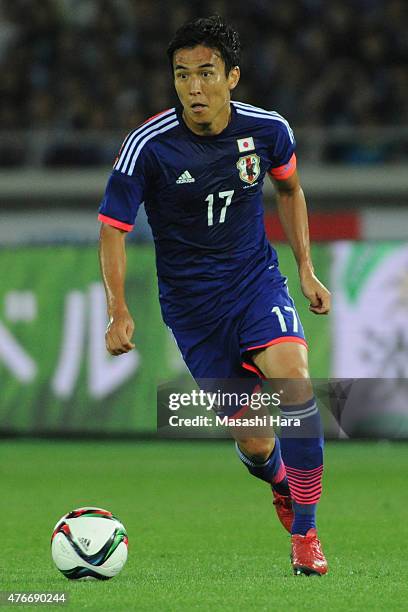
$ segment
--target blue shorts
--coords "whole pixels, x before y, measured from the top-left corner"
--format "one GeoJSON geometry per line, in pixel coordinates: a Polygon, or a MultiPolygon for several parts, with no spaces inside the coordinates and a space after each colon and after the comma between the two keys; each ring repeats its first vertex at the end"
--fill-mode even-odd
{"type": "Polygon", "coordinates": [[[225,379],[247,379],[254,387],[261,382],[262,374],[252,361],[251,355],[252,351],[283,342],[296,342],[307,346],[302,325],[287,287],[287,279],[279,273],[279,276],[262,275],[262,282],[258,282],[245,290],[230,315],[221,317],[218,321],[209,323],[203,322],[197,327],[186,329],[172,325],[171,329],[183,358],[192,375],[198,382],[202,379],[220,380],[225,379]]]}

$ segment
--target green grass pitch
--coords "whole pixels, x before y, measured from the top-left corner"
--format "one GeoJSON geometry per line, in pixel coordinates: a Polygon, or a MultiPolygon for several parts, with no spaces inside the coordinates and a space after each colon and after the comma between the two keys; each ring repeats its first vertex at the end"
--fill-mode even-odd
{"type": "Polygon", "coordinates": [[[267,485],[251,477],[237,459],[231,443],[221,442],[85,442],[1,441],[1,524],[0,589],[18,592],[66,591],[70,598],[68,610],[209,610],[213,611],[354,610],[405,610],[408,602],[407,522],[408,494],[407,489],[408,447],[401,443],[327,443],[324,493],[319,512],[319,531],[331,571],[323,578],[293,577],[289,563],[289,538],[276,519],[267,485]],[[56,570],[51,561],[49,542],[52,528],[61,515],[76,507],[93,504],[108,508],[121,518],[129,532],[129,560],[121,574],[110,581],[70,582],[56,570]]]}

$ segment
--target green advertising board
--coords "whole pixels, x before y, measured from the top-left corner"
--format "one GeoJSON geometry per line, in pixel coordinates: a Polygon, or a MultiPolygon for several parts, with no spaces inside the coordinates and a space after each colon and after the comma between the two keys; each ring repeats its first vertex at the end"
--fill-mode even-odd
{"type": "MultiPolygon", "coordinates": [[[[96,249],[92,246],[58,246],[26,247],[0,250],[0,266],[2,281],[0,288],[0,432],[36,433],[40,432],[147,433],[156,430],[156,392],[158,384],[181,376],[186,370],[170,333],[162,322],[158,300],[154,250],[152,245],[128,247],[127,297],[136,325],[135,338],[136,350],[118,358],[110,357],[105,350],[104,335],[106,320],[104,290],[100,280],[96,249]]],[[[310,363],[312,376],[324,378],[330,374],[329,319],[311,314],[298,286],[296,266],[289,248],[283,245],[278,248],[282,272],[289,276],[289,288],[299,310],[310,346],[310,363]]],[[[314,262],[323,282],[327,281],[329,262],[329,248],[318,244],[314,249],[314,262]]]]}

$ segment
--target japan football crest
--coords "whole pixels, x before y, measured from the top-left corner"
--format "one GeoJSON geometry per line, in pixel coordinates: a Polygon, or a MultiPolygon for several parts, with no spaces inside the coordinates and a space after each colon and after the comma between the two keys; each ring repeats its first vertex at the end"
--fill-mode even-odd
{"type": "Polygon", "coordinates": [[[236,165],[238,169],[241,180],[247,183],[252,184],[256,181],[259,176],[260,172],[260,159],[258,155],[254,153],[241,157],[240,157],[236,165]]]}

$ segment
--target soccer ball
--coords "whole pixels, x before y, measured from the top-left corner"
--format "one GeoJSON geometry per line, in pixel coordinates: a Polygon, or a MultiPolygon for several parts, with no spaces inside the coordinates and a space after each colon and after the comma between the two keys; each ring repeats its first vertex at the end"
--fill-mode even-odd
{"type": "Polygon", "coordinates": [[[65,515],[59,520],[54,529],[51,540],[51,552],[53,560],[58,569],[69,579],[86,579],[93,578],[101,580],[106,580],[118,574],[126,563],[128,551],[128,539],[126,531],[122,523],[108,511],[100,508],[87,507],[74,510],[65,515]]]}

